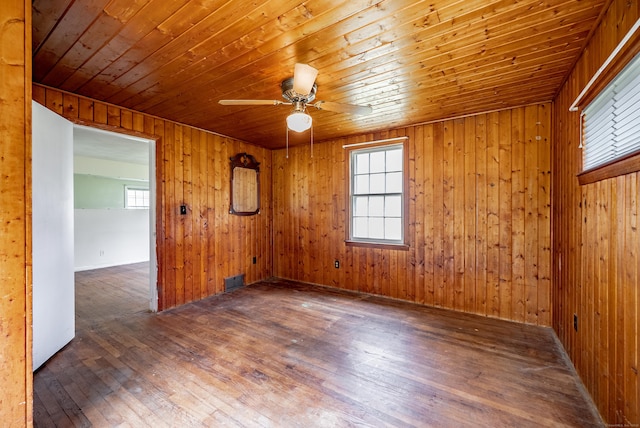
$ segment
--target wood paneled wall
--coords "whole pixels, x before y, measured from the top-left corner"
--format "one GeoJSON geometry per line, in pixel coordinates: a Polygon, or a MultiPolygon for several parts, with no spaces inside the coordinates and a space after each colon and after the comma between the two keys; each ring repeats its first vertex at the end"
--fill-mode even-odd
{"type": "Polygon", "coordinates": [[[32,290],[31,247],[31,1],[2,1],[0,7],[0,324],[0,424],[4,426],[29,426],[32,421],[32,379],[31,298],[32,290]]]}
{"type": "Polygon", "coordinates": [[[553,326],[606,422],[618,426],[638,426],[640,422],[639,407],[640,385],[638,381],[640,309],[639,293],[640,243],[638,224],[640,174],[636,173],[581,186],[575,176],[581,171],[580,128],[580,112],[569,112],[569,107],[588,82],[640,15],[638,1],[614,0],[583,55],[556,99],[555,105],[553,185],[553,232],[554,236],[553,259],[554,306],[553,326]],[[573,322],[574,313],[578,318],[578,331],[574,331],[573,322]]]}
{"type": "Polygon", "coordinates": [[[284,149],[273,152],[274,276],[388,296],[434,306],[534,324],[551,325],[551,281],[550,144],[551,104],[536,105],[317,144],[313,148],[313,158],[309,145],[290,148],[288,160],[284,149]],[[409,136],[409,251],[345,246],[347,172],[344,145],[398,136],[409,136]],[[334,268],[334,260],[340,260],[340,268],[334,268]]]}
{"type": "Polygon", "coordinates": [[[201,130],[46,87],[34,85],[33,96],[35,100],[72,121],[104,129],[148,137],[156,140],[157,222],[157,242],[159,311],[203,298],[224,291],[224,277],[245,273],[245,283],[251,283],[271,276],[271,187],[267,185],[261,187],[261,213],[253,216],[237,216],[229,214],[230,200],[230,157],[240,152],[246,152],[254,156],[260,164],[260,176],[263,183],[271,183],[271,151],[201,130]],[[180,208],[183,204],[187,206],[187,215],[180,215],[180,208]]]}

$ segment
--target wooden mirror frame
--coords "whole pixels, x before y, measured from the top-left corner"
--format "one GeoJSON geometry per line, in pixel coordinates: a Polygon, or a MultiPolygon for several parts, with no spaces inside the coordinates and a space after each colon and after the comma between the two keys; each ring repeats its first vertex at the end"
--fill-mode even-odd
{"type": "Polygon", "coordinates": [[[259,164],[253,156],[246,153],[239,153],[230,158],[231,174],[230,182],[231,186],[230,199],[230,214],[245,216],[259,214],[260,210],[260,191],[259,164]],[[237,174],[242,170],[246,170],[255,171],[255,181],[250,177],[243,173],[243,175],[237,174]]]}

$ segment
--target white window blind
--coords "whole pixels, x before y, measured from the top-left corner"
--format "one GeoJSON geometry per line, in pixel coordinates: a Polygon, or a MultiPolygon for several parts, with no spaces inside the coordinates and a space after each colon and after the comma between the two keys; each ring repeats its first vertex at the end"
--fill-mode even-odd
{"type": "Polygon", "coordinates": [[[623,70],[584,110],[583,144],[584,148],[583,167],[585,171],[605,164],[640,150],[640,55],[637,55],[623,70]]]}

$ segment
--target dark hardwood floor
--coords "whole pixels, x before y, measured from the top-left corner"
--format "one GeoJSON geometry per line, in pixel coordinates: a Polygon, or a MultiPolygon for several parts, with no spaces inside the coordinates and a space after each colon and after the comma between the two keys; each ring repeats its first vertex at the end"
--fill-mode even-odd
{"type": "Polygon", "coordinates": [[[75,276],[76,282],[76,291],[75,295],[76,303],[76,329],[78,333],[89,329],[93,326],[103,324],[108,321],[115,320],[131,316],[139,313],[148,312],[149,308],[149,263],[137,263],[132,264],[88,271],[76,272],[75,276]]]}
{"type": "Polygon", "coordinates": [[[59,426],[197,427],[201,426],[298,427],[393,426],[478,427],[602,426],[600,421],[551,330],[420,306],[280,280],[261,283],[158,314],[148,313],[147,265],[139,264],[76,274],[77,337],[34,375],[34,423],[36,427],[59,426]]]}

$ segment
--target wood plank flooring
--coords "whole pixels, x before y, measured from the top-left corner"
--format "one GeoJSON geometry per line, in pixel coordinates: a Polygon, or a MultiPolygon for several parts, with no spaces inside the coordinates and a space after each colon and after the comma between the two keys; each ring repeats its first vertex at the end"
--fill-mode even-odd
{"type": "Polygon", "coordinates": [[[422,307],[406,303],[280,280],[267,281],[158,314],[148,313],[146,264],[83,272],[76,274],[77,337],[47,363],[34,375],[34,423],[36,427],[110,426],[153,427],[334,427],[489,426],[494,427],[603,426],[550,329],[422,307]]]}

